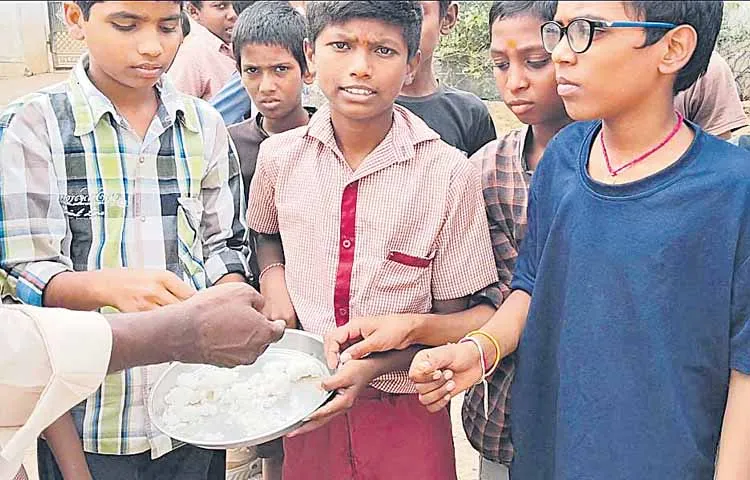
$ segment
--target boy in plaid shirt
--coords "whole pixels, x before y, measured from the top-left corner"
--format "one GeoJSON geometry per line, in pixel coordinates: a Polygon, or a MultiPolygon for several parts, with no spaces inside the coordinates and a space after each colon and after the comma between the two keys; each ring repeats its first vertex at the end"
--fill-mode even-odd
{"type": "MultiPolygon", "coordinates": [[[[112,307],[122,312],[145,310],[181,301],[203,287],[226,282],[244,282],[247,274],[247,232],[244,222],[244,204],[239,167],[220,116],[206,102],[178,93],[163,74],[171,63],[181,40],[181,2],[114,2],[82,1],[65,3],[66,18],[73,37],[86,41],[89,51],[73,71],[69,80],[28,96],[9,106],[0,120],[0,235],[3,296],[28,304],[86,310],[112,307]]],[[[149,389],[164,369],[163,364],[131,369],[108,376],[99,391],[72,411],[93,478],[162,478],[165,470],[181,478],[206,479],[213,471],[223,479],[224,455],[188,446],[176,450],[171,439],[159,433],[150,423],[145,404],[149,389]]],[[[60,478],[60,473],[45,442],[40,442],[40,478],[60,478]]]]}

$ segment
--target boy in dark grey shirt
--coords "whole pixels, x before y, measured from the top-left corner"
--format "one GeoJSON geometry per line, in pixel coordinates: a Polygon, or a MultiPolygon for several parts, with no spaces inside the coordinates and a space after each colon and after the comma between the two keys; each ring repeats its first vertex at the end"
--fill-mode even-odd
{"type": "Polygon", "coordinates": [[[470,156],[480,149],[483,145],[496,138],[495,128],[486,105],[474,94],[439,84],[434,74],[432,62],[434,51],[439,42],[440,35],[447,35],[456,24],[458,13],[458,5],[450,0],[422,1],[423,17],[420,44],[422,60],[412,83],[403,87],[400,96],[396,99],[396,103],[405,107],[420,117],[431,128],[440,134],[442,140],[470,156]]]}
{"type": "MultiPolygon", "coordinates": [[[[303,50],[303,43],[307,25],[304,17],[286,2],[278,1],[267,1],[254,3],[240,15],[234,27],[233,46],[242,83],[258,111],[256,115],[227,128],[238,155],[246,195],[255,170],[260,144],[272,135],[306,125],[314,112],[312,108],[303,108],[301,98],[304,85],[312,83],[313,76],[308,69],[303,50]]],[[[284,454],[281,439],[257,446],[256,451],[258,456],[263,459],[263,479],[281,479],[281,471],[284,454]]],[[[261,282],[254,248],[249,263],[253,277],[261,282]]],[[[263,313],[284,320],[289,315],[281,315],[267,304],[263,313]]],[[[250,231],[251,243],[255,243],[256,233],[250,231]]]]}

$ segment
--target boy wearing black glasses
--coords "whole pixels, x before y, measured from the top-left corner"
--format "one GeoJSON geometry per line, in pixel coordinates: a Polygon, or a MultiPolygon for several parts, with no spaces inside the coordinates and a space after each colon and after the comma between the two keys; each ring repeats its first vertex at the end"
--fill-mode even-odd
{"type": "Polygon", "coordinates": [[[708,134],[673,111],[673,94],[689,87],[705,71],[721,24],[722,2],[643,2],[560,2],[553,22],[542,27],[543,41],[555,65],[558,89],[570,117],[581,122],[566,127],[551,141],[534,176],[528,210],[528,228],[514,274],[511,294],[476,338],[482,348],[470,342],[423,350],[413,360],[411,374],[428,409],[441,408],[449,397],[477,382],[483,370],[479,361],[489,364],[517,349],[516,374],[512,388],[512,435],[515,451],[510,478],[533,479],[714,479],[748,478],[750,458],[745,450],[750,438],[750,258],[750,154],[708,134]],[[433,379],[438,369],[451,382],[433,379]]]}

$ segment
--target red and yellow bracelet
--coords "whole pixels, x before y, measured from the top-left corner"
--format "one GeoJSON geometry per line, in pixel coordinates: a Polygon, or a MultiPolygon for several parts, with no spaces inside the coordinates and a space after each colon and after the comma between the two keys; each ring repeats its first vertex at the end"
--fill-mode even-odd
{"type": "Polygon", "coordinates": [[[485,374],[485,378],[493,374],[499,364],[500,360],[500,347],[498,341],[491,335],[481,330],[475,330],[468,333],[464,338],[470,338],[473,336],[477,335],[481,336],[485,338],[494,346],[495,350],[495,357],[491,367],[487,368],[487,364],[489,363],[487,358],[482,359],[486,362],[484,370],[485,374]]]}

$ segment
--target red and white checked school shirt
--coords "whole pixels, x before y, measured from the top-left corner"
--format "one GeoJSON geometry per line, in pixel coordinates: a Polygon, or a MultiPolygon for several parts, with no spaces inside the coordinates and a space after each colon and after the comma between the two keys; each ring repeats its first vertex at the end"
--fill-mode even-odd
{"type": "MultiPolygon", "coordinates": [[[[497,277],[482,196],[479,172],[459,151],[446,144],[420,119],[402,107],[394,106],[393,125],[385,138],[353,172],[336,143],[329,110],[326,105],[314,115],[307,126],[272,136],[260,145],[256,172],[249,190],[248,222],[250,229],[267,234],[280,232],[286,261],[286,281],[290,296],[303,329],[318,334],[324,334],[356,317],[408,313],[429,313],[434,301],[466,297],[497,281],[497,277]]],[[[390,393],[414,393],[415,389],[405,372],[393,372],[378,378],[371,385],[390,393]]]]}

